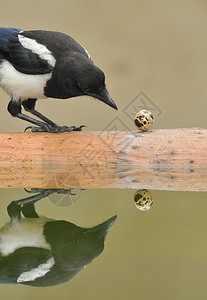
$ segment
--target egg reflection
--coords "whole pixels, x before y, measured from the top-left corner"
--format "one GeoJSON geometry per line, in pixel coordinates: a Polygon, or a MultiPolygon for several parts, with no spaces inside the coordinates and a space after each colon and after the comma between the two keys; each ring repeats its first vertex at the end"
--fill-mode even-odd
{"type": "Polygon", "coordinates": [[[152,193],[145,189],[141,190],[139,190],[135,192],[134,199],[135,205],[139,210],[144,211],[148,211],[152,206],[154,202],[153,196],[152,193]]]}

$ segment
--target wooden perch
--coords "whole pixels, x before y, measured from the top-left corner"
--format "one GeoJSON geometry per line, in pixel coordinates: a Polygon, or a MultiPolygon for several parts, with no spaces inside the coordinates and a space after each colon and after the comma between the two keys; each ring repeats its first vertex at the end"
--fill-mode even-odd
{"type": "Polygon", "coordinates": [[[194,128],[192,129],[170,129],[141,132],[114,131],[106,132],[75,132],[59,134],[43,133],[22,133],[0,134],[0,187],[6,188],[11,187],[56,188],[122,188],[172,190],[207,191],[207,129],[194,128]]]}

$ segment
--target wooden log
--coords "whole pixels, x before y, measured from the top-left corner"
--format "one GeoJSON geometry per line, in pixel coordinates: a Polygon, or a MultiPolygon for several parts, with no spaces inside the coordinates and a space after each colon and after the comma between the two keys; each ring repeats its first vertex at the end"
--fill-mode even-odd
{"type": "Polygon", "coordinates": [[[22,133],[0,134],[0,187],[63,188],[122,188],[172,190],[207,191],[207,129],[193,128],[191,129],[170,129],[141,132],[112,131],[108,132],[75,132],[59,134],[39,133],[22,133]]]}

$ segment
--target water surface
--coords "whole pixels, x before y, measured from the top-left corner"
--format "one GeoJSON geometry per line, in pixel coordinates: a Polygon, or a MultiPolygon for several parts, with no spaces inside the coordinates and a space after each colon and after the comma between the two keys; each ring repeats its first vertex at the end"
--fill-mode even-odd
{"type": "MultiPolygon", "coordinates": [[[[206,200],[206,193],[151,191],[155,202],[149,211],[141,211],[136,208],[134,201],[135,190],[108,189],[100,190],[90,190],[74,191],[78,197],[67,195],[51,195],[36,203],[35,207],[39,215],[52,219],[66,221],[84,228],[93,227],[117,214],[117,218],[107,234],[103,252],[70,280],[65,283],[51,287],[34,287],[22,285],[11,285],[1,284],[1,291],[7,296],[3,299],[11,299],[15,293],[15,299],[25,299],[29,297],[33,299],[46,297],[51,299],[55,299],[60,296],[64,299],[71,297],[75,299],[124,299],[205,299],[206,291],[207,243],[205,238],[207,225],[206,212],[207,207],[206,200]]],[[[6,208],[12,200],[18,200],[32,195],[21,189],[3,189],[0,191],[1,203],[0,224],[2,228],[9,219],[6,208]]]]}

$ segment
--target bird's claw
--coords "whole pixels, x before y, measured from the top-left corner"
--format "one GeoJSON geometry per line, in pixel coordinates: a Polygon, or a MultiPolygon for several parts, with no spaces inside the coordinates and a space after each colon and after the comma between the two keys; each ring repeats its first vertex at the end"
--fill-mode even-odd
{"type": "Polygon", "coordinates": [[[29,126],[25,128],[24,131],[25,132],[30,129],[32,129],[32,126],[29,126]]]}
{"type": "Polygon", "coordinates": [[[82,131],[82,128],[87,126],[83,125],[82,125],[78,127],[76,126],[52,126],[48,124],[43,124],[41,127],[29,126],[25,128],[24,132],[30,129],[31,129],[32,132],[44,132],[57,133],[61,133],[75,131],[82,131]]]}

